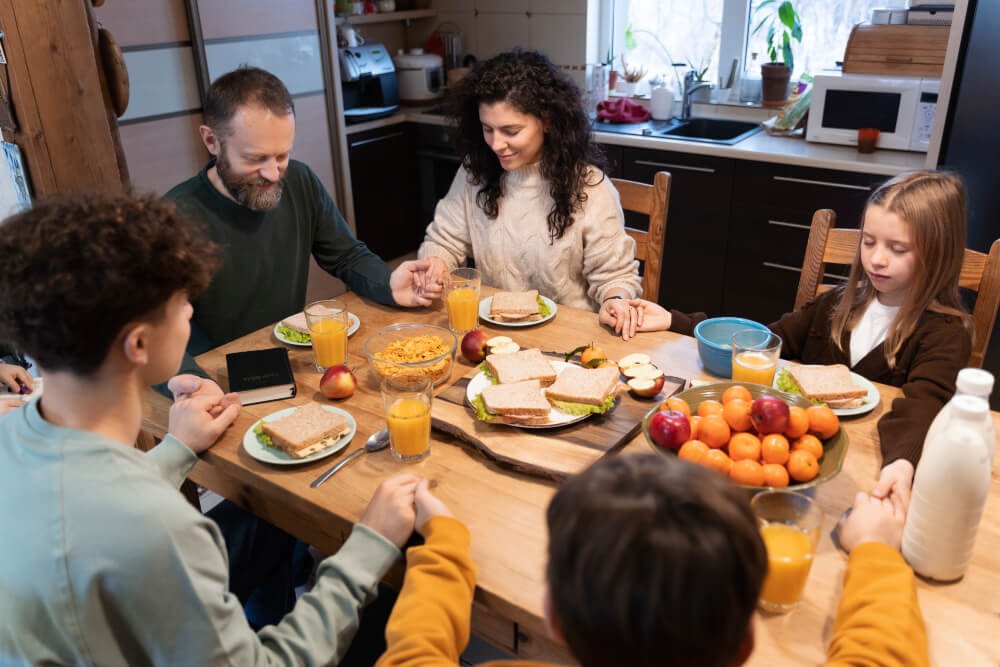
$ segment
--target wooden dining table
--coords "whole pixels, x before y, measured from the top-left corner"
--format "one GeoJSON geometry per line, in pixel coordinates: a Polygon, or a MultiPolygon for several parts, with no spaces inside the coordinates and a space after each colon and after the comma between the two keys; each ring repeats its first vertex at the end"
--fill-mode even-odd
{"type": "MultiPolygon", "coordinates": [[[[436,481],[435,492],[470,529],[472,557],[479,572],[473,610],[473,633],[518,657],[573,662],[566,650],[548,638],[543,619],[547,534],[544,511],[559,483],[496,462],[472,447],[435,432],[430,455],[417,464],[396,462],[388,450],[363,455],[316,489],[308,486],[320,473],[364,443],[368,436],[385,426],[380,395],[364,354],[364,340],[384,326],[405,321],[448,326],[443,307],[407,310],[388,308],[347,293],[341,297],[361,320],[360,330],[348,341],[348,362],[360,381],[356,393],[348,399],[330,402],[318,390],[319,381],[310,347],[288,347],[299,391],[292,400],[245,406],[237,420],[195,466],[189,478],[325,552],[332,553],[342,544],[380,482],[398,473],[411,473],[436,481]],[[311,401],[332,404],[349,412],[357,420],[357,434],[344,450],[329,458],[293,466],[270,465],[253,459],[242,446],[243,434],[262,417],[277,410],[311,401]]],[[[876,422],[901,393],[898,388],[878,385],[882,400],[872,412],[841,421],[851,441],[841,472],[816,488],[815,497],[825,516],[821,540],[802,601],[788,615],[755,615],[756,647],[749,665],[816,665],[824,662],[841,591],[847,559],[830,538],[832,529],[857,492],[871,489],[881,467],[876,422]]],[[[1000,665],[1000,457],[992,470],[991,486],[970,567],[962,580],[947,585],[918,581],[920,606],[926,621],[933,665],[1000,665]]],[[[702,368],[694,338],[667,332],[642,333],[628,343],[598,324],[596,313],[560,306],[554,319],[531,327],[512,328],[480,323],[489,333],[508,335],[523,347],[565,351],[594,341],[614,359],[640,350],[667,374],[691,380],[716,380],[702,368]]],[[[226,389],[226,353],[279,346],[271,325],[203,354],[196,359],[226,389]]],[[[155,437],[166,433],[169,400],[150,391],[146,404],[144,430],[155,437]]],[[[641,431],[613,456],[651,451],[641,431]]],[[[451,383],[476,370],[459,353],[451,377],[451,383]]],[[[518,438],[518,429],[510,428],[510,438],[518,438]]],[[[999,431],[1000,415],[993,413],[999,431]]]]}

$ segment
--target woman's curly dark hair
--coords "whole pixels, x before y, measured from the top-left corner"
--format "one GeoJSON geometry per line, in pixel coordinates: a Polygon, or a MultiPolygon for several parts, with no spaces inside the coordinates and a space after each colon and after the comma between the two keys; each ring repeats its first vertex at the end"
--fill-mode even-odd
{"type": "Polygon", "coordinates": [[[554,204],[547,217],[550,239],[559,239],[572,223],[574,215],[581,210],[587,198],[584,188],[601,181],[606,164],[604,154],[594,141],[578,87],[542,53],[519,49],[500,54],[476,66],[461,82],[452,101],[452,114],[458,120],[458,147],[463,157],[463,165],[470,174],[472,184],[479,186],[476,202],[489,218],[495,219],[499,211],[499,200],[503,193],[502,175],[504,171],[497,157],[484,140],[479,113],[480,104],[508,103],[520,112],[538,117],[547,127],[542,150],[541,173],[549,184],[554,204]],[[593,183],[587,182],[590,165],[601,170],[600,177],[593,183]]]}

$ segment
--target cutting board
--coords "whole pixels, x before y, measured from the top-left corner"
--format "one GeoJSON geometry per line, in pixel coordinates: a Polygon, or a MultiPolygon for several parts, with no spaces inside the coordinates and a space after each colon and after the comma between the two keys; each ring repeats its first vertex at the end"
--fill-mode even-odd
{"type": "Polygon", "coordinates": [[[502,425],[493,425],[476,420],[473,412],[466,402],[466,389],[476,370],[460,379],[436,397],[432,409],[434,427],[478,449],[490,458],[519,470],[559,480],[582,471],[598,459],[621,448],[639,432],[644,415],[667,396],[682,388],[683,380],[668,377],[662,393],[655,399],[639,400],[626,393],[620,396],[614,410],[602,416],[595,415],[575,423],[550,429],[531,429],[502,425]]]}

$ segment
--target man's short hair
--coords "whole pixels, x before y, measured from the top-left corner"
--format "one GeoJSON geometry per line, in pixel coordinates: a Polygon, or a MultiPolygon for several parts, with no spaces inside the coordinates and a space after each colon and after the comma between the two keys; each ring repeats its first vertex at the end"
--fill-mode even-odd
{"type": "Polygon", "coordinates": [[[128,323],[142,321],[155,322],[164,316],[167,301],[180,290],[192,298],[206,288],[219,261],[219,249],[190,224],[178,218],[173,204],[150,196],[135,198],[119,195],[77,195],[41,200],[32,209],[6,219],[0,228],[0,340],[9,341],[36,360],[44,370],[72,372],[81,376],[91,375],[104,361],[113,342],[128,323]]]}
{"type": "Polygon", "coordinates": [[[616,456],[604,459],[563,484],[548,507],[549,553],[547,577],[557,623],[572,652],[584,667],[688,665],[729,667],[737,657],[757,601],[767,567],[766,553],[745,493],[714,470],[657,454],[616,456]]]}
{"type": "Polygon", "coordinates": [[[288,90],[278,77],[264,69],[244,65],[235,70],[221,76],[212,83],[207,92],[203,110],[205,124],[218,134],[223,136],[229,133],[229,123],[240,107],[251,105],[257,105],[277,115],[283,116],[294,113],[294,103],[288,90]]]}

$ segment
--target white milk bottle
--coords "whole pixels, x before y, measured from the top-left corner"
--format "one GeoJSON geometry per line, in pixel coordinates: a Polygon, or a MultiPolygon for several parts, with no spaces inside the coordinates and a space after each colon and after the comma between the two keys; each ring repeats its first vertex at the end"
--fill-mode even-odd
{"type": "MultiPolygon", "coordinates": [[[[988,371],[977,368],[965,368],[959,372],[956,382],[956,396],[963,395],[970,395],[980,397],[988,402],[994,385],[994,376],[988,371]]],[[[932,423],[925,440],[930,440],[938,437],[940,430],[944,429],[948,419],[946,414],[949,410],[950,402],[944,406],[939,414],[932,423]]],[[[996,448],[996,433],[992,418],[988,411],[984,420],[987,431],[988,443],[991,465],[994,459],[996,448]]]]}
{"type": "Polygon", "coordinates": [[[988,438],[984,420],[989,417],[989,408],[985,399],[970,395],[956,395],[949,403],[947,413],[939,414],[928,433],[916,472],[902,540],[902,554],[917,573],[927,578],[942,581],[952,581],[963,576],[970,560],[980,519],[989,490],[991,469],[990,450],[995,445],[988,438]],[[933,428],[942,416],[947,420],[944,427],[933,428]]]}

